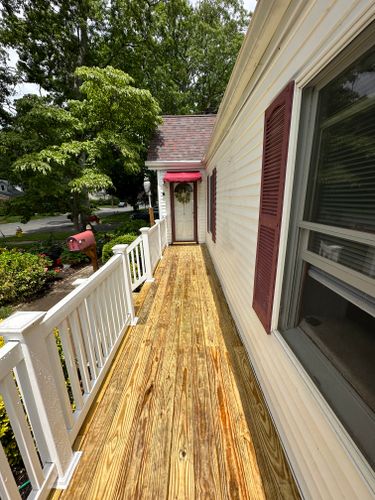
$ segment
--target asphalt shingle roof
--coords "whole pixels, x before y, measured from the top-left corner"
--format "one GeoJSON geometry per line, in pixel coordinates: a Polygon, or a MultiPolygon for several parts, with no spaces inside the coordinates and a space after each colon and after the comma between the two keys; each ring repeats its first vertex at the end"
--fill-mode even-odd
{"type": "Polygon", "coordinates": [[[208,146],[213,131],[216,115],[168,115],[163,117],[163,122],[158,128],[150,144],[148,152],[148,161],[161,161],[202,160],[208,146]]]}

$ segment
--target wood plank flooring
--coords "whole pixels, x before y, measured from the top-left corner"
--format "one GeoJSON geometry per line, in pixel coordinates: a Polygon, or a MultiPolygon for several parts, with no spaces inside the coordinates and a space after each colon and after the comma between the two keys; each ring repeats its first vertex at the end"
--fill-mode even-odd
{"type": "Polygon", "coordinates": [[[208,254],[203,246],[177,246],[168,248],[156,274],[156,280],[143,292],[144,300],[138,312],[139,323],[129,330],[112,368],[76,442],[76,448],[84,452],[69,488],[63,492],[55,492],[54,498],[87,499],[293,499],[299,496],[263,398],[235,327],[208,254]]]}

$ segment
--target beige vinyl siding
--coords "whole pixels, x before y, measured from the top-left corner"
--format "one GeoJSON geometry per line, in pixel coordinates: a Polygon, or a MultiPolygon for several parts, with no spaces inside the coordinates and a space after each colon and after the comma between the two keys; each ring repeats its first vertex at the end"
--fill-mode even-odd
{"type": "MultiPolygon", "coordinates": [[[[301,92],[300,82],[306,82],[314,76],[350,41],[375,17],[375,2],[366,0],[319,0],[283,2],[277,3],[287,5],[286,14],[279,24],[279,31],[266,49],[263,58],[258,64],[252,63],[256,71],[245,75],[249,83],[246,95],[238,96],[236,106],[224,100],[223,109],[230,111],[219,112],[218,124],[208,154],[208,175],[217,167],[217,237],[215,245],[208,236],[207,244],[237,326],[247,349],[304,497],[315,499],[359,499],[375,498],[375,480],[374,475],[295,357],[277,332],[267,336],[252,308],[252,302],[258,226],[263,139],[264,111],[289,81],[295,80],[297,85],[293,107],[277,280],[276,284],[274,326],[280,300],[280,292],[290,206],[301,92]],[[295,22],[288,30],[284,29],[292,18],[295,22]],[[235,109],[236,113],[226,116],[235,109]]],[[[253,22],[261,18],[261,10],[269,8],[260,1],[253,22]]],[[[237,72],[246,73],[246,68],[236,65],[237,72]]],[[[235,91],[229,89],[227,95],[234,95],[235,91]]]]}

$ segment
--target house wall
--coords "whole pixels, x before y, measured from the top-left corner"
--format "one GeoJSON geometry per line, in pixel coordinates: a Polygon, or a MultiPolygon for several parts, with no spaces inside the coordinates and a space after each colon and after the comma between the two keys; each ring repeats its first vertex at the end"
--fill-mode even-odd
{"type": "MultiPolygon", "coordinates": [[[[168,216],[168,243],[172,242],[171,212],[170,193],[170,183],[164,183],[163,180],[166,170],[157,170],[158,193],[159,213],[161,217],[168,216]]],[[[204,170],[200,170],[202,177],[202,181],[197,183],[198,213],[198,243],[204,243],[206,238],[206,174],[204,170]]]]}
{"type": "Polygon", "coordinates": [[[282,277],[285,255],[302,89],[343,48],[375,18],[375,2],[366,0],[341,0],[289,1],[278,0],[274,2],[259,2],[250,28],[256,33],[265,30],[246,55],[243,48],[226,92],[208,154],[208,175],[217,167],[217,239],[215,244],[207,235],[207,244],[230,308],[258,378],[304,498],[374,498],[375,486],[374,474],[279,333],[275,331],[280,303],[282,277]],[[267,335],[252,308],[252,302],[257,240],[262,160],[264,114],[266,109],[290,80],[297,81],[293,106],[278,269],[274,303],[273,334],[267,335]],[[263,54],[259,55],[262,42],[264,46],[263,54]],[[274,30],[271,35],[266,29],[274,30]]]}

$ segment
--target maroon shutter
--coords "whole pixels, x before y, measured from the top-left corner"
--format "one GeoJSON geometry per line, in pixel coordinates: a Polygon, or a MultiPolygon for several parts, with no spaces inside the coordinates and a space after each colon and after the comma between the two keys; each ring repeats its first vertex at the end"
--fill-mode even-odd
{"type": "Polygon", "coordinates": [[[212,183],[211,196],[212,200],[211,211],[211,226],[212,238],[213,242],[216,242],[216,213],[217,185],[217,172],[215,167],[212,174],[212,183]]]}
{"type": "Polygon", "coordinates": [[[267,332],[270,333],[279,245],[279,241],[283,201],[285,177],[289,138],[291,111],[294,86],[294,82],[290,82],[266,110],[265,117],[261,190],[259,220],[258,236],[253,299],[253,307],[267,332]]]}
{"type": "Polygon", "coordinates": [[[209,207],[210,205],[210,184],[210,178],[211,177],[207,176],[207,201],[206,199],[207,205],[207,232],[211,231],[210,230],[210,219],[209,221],[210,213],[209,207]]]}

